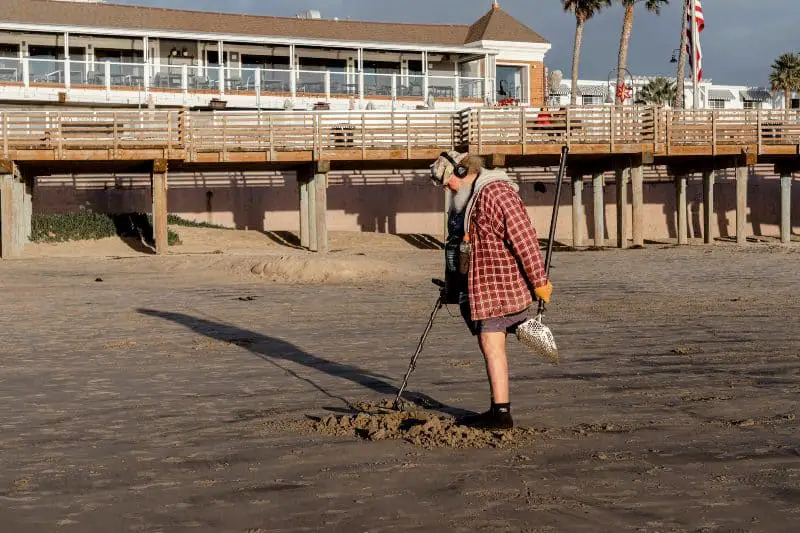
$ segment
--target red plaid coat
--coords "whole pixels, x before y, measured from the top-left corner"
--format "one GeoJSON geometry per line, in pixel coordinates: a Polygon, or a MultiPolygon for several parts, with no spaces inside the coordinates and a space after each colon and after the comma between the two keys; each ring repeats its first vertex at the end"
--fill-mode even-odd
{"type": "Polygon", "coordinates": [[[488,184],[477,193],[470,217],[469,236],[471,244],[470,265],[468,277],[468,293],[472,320],[479,320],[507,315],[522,311],[533,303],[532,289],[547,284],[547,278],[536,232],[519,195],[509,182],[497,181],[488,184]],[[530,288],[525,278],[531,282],[530,288]]]}

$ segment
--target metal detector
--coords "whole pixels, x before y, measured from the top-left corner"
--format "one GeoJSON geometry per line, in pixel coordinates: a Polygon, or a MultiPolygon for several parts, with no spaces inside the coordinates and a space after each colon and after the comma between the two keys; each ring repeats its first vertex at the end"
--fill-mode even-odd
{"type": "Polygon", "coordinates": [[[407,386],[409,377],[416,367],[416,362],[426,339],[433,325],[434,319],[438,312],[444,305],[446,301],[445,284],[444,280],[435,279],[430,280],[441,289],[439,291],[439,296],[436,301],[428,322],[426,327],[420,339],[416,350],[411,359],[409,366],[396,396],[393,406],[397,411],[401,409],[402,394],[407,386]]]}

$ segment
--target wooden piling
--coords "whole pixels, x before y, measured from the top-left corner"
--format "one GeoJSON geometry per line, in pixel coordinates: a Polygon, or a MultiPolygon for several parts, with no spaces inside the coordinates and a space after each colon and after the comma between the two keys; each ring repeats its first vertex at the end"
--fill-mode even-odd
{"type": "Polygon", "coordinates": [[[703,174],[703,190],[704,212],[704,228],[703,232],[705,245],[714,243],[715,234],[713,221],[715,208],[714,207],[714,197],[715,175],[714,171],[705,171],[703,174]]]}
{"type": "Polygon", "coordinates": [[[572,180],[572,229],[573,247],[577,248],[583,246],[583,232],[584,220],[583,191],[584,185],[583,176],[575,176],[572,180]]]}
{"type": "Polygon", "coordinates": [[[35,177],[31,176],[29,177],[25,177],[23,197],[23,243],[29,242],[32,232],[33,197],[35,177]]]}
{"type": "Polygon", "coordinates": [[[300,245],[305,248],[309,248],[310,243],[309,230],[309,191],[310,171],[307,167],[302,167],[297,170],[298,193],[299,199],[299,233],[300,245]]]}
{"type": "Polygon", "coordinates": [[[740,165],[736,167],[736,238],[737,244],[742,245],[747,243],[745,230],[747,218],[747,197],[748,175],[748,167],[744,165],[740,165]]]}
{"type": "Polygon", "coordinates": [[[0,257],[4,259],[17,256],[17,252],[15,239],[16,235],[14,228],[15,221],[12,215],[14,190],[13,183],[13,175],[9,174],[0,174],[0,257]]]}
{"type": "Polygon", "coordinates": [[[780,236],[782,244],[789,244],[791,241],[791,190],[793,177],[791,173],[781,175],[780,179],[781,201],[781,211],[780,236]]]}
{"type": "Polygon", "coordinates": [[[316,251],[324,253],[328,251],[327,216],[327,190],[328,172],[317,172],[314,176],[314,186],[315,192],[314,196],[315,208],[315,217],[316,251]]]}
{"type": "Polygon", "coordinates": [[[21,181],[17,166],[11,161],[3,159],[0,163],[0,259],[19,257],[22,253],[25,240],[24,203],[24,187],[21,181]]]}
{"type": "Polygon", "coordinates": [[[593,201],[594,231],[594,246],[601,249],[605,243],[605,213],[603,173],[596,173],[592,175],[593,201]]]}
{"type": "Polygon", "coordinates": [[[318,251],[317,218],[318,205],[316,199],[317,190],[315,181],[315,177],[313,174],[307,185],[308,203],[308,209],[307,218],[309,239],[308,240],[308,249],[311,251],[318,251]]]}
{"type": "Polygon", "coordinates": [[[165,254],[168,250],[168,228],[167,219],[168,215],[167,194],[167,175],[168,171],[167,164],[167,160],[153,160],[151,179],[152,203],[153,233],[155,242],[156,254],[165,254]]]}
{"type": "Polygon", "coordinates": [[[19,179],[14,179],[13,184],[14,191],[13,208],[14,225],[16,232],[16,240],[21,253],[27,240],[25,217],[25,184],[19,179]]]}
{"type": "Polygon", "coordinates": [[[684,245],[688,243],[688,224],[687,185],[687,176],[682,174],[675,177],[676,194],[677,228],[677,245],[684,245]]]}
{"type": "Polygon", "coordinates": [[[617,247],[623,249],[628,248],[628,230],[627,207],[628,203],[627,184],[627,180],[628,168],[624,168],[615,170],[616,182],[617,224],[617,247]]]}
{"type": "Polygon", "coordinates": [[[635,165],[631,170],[632,218],[632,233],[633,247],[644,247],[644,194],[643,189],[644,173],[644,169],[642,165],[635,165]]]}

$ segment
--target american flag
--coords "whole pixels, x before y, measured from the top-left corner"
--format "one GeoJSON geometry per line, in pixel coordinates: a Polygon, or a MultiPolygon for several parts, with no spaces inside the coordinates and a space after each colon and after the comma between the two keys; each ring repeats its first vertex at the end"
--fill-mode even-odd
{"type": "Polygon", "coordinates": [[[686,15],[688,20],[687,35],[687,53],[690,59],[693,73],[694,71],[694,62],[697,61],[697,78],[694,82],[700,82],[702,79],[702,51],[699,37],[704,28],[704,18],[701,4],[701,0],[686,0],[686,15]],[[693,14],[697,25],[697,35],[693,35],[692,18],[693,14]],[[692,13],[693,9],[694,4],[694,14],[692,13]]]}

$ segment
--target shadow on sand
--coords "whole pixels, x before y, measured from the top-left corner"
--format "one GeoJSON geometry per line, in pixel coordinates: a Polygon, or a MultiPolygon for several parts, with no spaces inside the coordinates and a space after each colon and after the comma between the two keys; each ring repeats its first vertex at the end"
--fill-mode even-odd
{"type": "MultiPolygon", "coordinates": [[[[335,362],[306,352],[286,341],[223,323],[174,312],[169,312],[140,308],[136,311],[144,315],[161,318],[180,324],[197,333],[216,340],[241,346],[263,360],[270,363],[298,379],[304,381],[330,398],[339,400],[351,411],[358,411],[349,400],[329,391],[313,380],[303,376],[280,364],[282,360],[302,365],[339,378],[348,380],[374,392],[384,395],[397,395],[398,388],[389,382],[390,377],[368,371],[353,365],[335,362]]],[[[455,416],[459,416],[472,412],[445,405],[424,394],[410,391],[405,391],[403,396],[405,400],[423,408],[455,416]]],[[[331,411],[341,411],[331,407],[331,411]]]]}
{"type": "Polygon", "coordinates": [[[114,225],[117,236],[126,244],[135,251],[146,254],[155,254],[155,245],[153,228],[146,214],[142,213],[118,213],[107,215],[114,225]]]}

